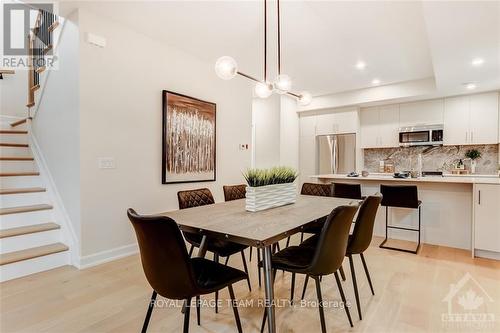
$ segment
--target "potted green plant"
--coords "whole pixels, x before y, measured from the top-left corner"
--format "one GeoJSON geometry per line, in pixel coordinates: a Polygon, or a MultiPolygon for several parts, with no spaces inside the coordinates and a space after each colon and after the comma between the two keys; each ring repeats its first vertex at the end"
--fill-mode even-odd
{"type": "Polygon", "coordinates": [[[298,175],[294,169],[289,167],[275,167],[268,169],[250,169],[245,172],[244,176],[248,184],[246,192],[246,210],[254,212],[293,203],[296,201],[297,191],[294,182],[298,175]]]}
{"type": "Polygon", "coordinates": [[[471,173],[475,173],[476,169],[476,160],[480,158],[481,158],[481,153],[479,150],[475,149],[470,149],[466,151],[465,156],[467,158],[471,160],[471,173]]]}

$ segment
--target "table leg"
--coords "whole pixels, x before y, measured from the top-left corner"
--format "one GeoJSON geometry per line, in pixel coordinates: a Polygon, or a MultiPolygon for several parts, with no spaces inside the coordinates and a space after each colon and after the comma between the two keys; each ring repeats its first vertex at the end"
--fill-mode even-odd
{"type": "Polygon", "coordinates": [[[271,246],[266,246],[264,249],[264,279],[265,287],[266,301],[268,324],[268,333],[275,333],[276,331],[275,314],[275,310],[273,302],[274,300],[274,296],[272,272],[271,262],[272,248],[271,246]]]}
{"type": "Polygon", "coordinates": [[[207,250],[207,236],[205,235],[203,235],[202,238],[198,252],[197,257],[199,257],[204,258],[206,254],[207,250]]]}

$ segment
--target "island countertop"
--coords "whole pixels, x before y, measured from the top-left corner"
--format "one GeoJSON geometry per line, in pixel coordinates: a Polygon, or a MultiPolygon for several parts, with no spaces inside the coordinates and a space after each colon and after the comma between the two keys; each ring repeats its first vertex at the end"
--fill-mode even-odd
{"type": "Polygon", "coordinates": [[[364,181],[388,181],[399,182],[422,183],[444,183],[467,184],[489,184],[500,185],[500,177],[493,176],[489,177],[479,176],[481,177],[467,176],[430,176],[415,178],[395,178],[389,174],[385,175],[381,174],[371,174],[366,177],[361,176],[357,177],[349,177],[344,174],[323,174],[319,175],[313,175],[309,177],[324,181],[329,179],[334,180],[341,180],[364,181]]]}

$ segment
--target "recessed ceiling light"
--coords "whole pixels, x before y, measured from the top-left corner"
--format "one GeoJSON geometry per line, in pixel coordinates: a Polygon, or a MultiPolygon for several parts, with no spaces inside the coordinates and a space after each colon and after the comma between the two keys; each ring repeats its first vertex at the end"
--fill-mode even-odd
{"type": "Polygon", "coordinates": [[[477,85],[474,83],[466,83],[465,86],[468,90],[472,90],[476,89],[477,85]]]}
{"type": "Polygon", "coordinates": [[[362,61],[358,61],[355,66],[358,70],[362,70],[366,68],[366,63],[362,61]]]}
{"type": "Polygon", "coordinates": [[[471,63],[472,65],[477,67],[482,65],[484,63],[484,59],[480,58],[474,58],[471,63]]]}
{"type": "Polygon", "coordinates": [[[373,79],[372,81],[372,85],[378,85],[382,82],[378,79],[373,79]]]}

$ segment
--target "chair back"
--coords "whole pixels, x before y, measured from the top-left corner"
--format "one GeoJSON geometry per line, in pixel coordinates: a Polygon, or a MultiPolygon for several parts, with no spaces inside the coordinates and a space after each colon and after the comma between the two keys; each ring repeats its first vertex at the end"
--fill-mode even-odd
{"type": "Polygon", "coordinates": [[[195,207],[202,206],[215,203],[213,196],[211,192],[208,188],[203,188],[199,189],[189,190],[184,191],[180,191],[177,193],[179,206],[179,209],[185,209],[195,207]]]}
{"type": "Polygon", "coordinates": [[[418,208],[419,204],[417,186],[413,185],[380,185],[380,191],[383,197],[381,204],[383,206],[395,207],[408,208],[418,208]]]}
{"type": "Polygon", "coordinates": [[[162,296],[171,299],[185,299],[190,297],[195,294],[197,289],[194,276],[185,245],[178,226],[175,221],[170,218],[163,216],[142,216],[138,214],[132,209],[128,209],[127,214],[134,228],[138,241],[143,269],[147,279],[152,288],[162,296]]]}
{"type": "Polygon", "coordinates": [[[347,254],[356,254],[364,252],[370,244],[372,239],[375,220],[378,208],[382,200],[382,196],[378,195],[368,196],[362,203],[359,209],[352,235],[349,239],[347,254]]]}
{"type": "Polygon", "coordinates": [[[335,183],[333,185],[333,196],[339,198],[358,199],[358,200],[362,199],[361,190],[361,185],[359,184],[336,183],[335,183]]]}
{"type": "Polygon", "coordinates": [[[243,199],[246,197],[246,189],[247,185],[243,184],[239,185],[227,185],[223,186],[225,201],[230,201],[234,200],[243,199]]]}
{"type": "Polygon", "coordinates": [[[332,195],[332,188],[331,184],[306,183],[303,183],[301,190],[301,195],[322,196],[331,197],[332,195]]]}
{"type": "Polygon", "coordinates": [[[310,266],[307,270],[309,275],[327,275],[333,273],[338,270],[342,263],[346,253],[350,228],[353,219],[358,207],[359,206],[340,206],[334,209],[328,217],[322,229],[313,259],[310,266]]]}

